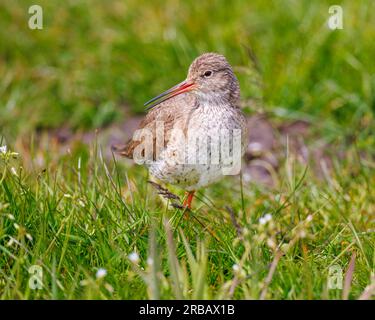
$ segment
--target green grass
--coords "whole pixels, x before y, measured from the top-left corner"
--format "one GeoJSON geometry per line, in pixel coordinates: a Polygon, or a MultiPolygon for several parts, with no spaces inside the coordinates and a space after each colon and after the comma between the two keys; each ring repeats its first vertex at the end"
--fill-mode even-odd
{"type": "Polygon", "coordinates": [[[288,158],[282,171],[278,187],[271,190],[248,184],[241,186],[239,177],[229,177],[220,183],[200,192],[193,212],[185,219],[181,210],[165,208],[153,187],[147,184],[147,171],[140,167],[130,169],[112,162],[107,164],[100,159],[100,153],[93,147],[90,156],[81,162],[78,169],[78,154],[72,154],[56,162],[46,163],[47,170],[25,170],[20,167],[20,159],[3,159],[1,167],[6,172],[1,183],[0,204],[0,234],[2,298],[113,298],[117,299],[144,298],[260,298],[270,265],[275,256],[283,252],[264,297],[275,299],[312,299],[341,298],[342,290],[327,290],[329,266],[339,265],[345,274],[352,253],[356,253],[355,269],[350,291],[350,298],[358,298],[370,281],[374,263],[374,245],[373,226],[374,198],[370,190],[374,188],[374,174],[372,169],[357,161],[354,150],[350,151],[354,159],[336,164],[332,176],[323,182],[316,181],[306,169],[297,164],[293,158],[288,158]],[[28,290],[29,267],[35,264],[43,266],[43,290],[28,290]],[[95,279],[97,268],[105,268],[109,274],[103,279],[95,279]],[[273,219],[263,226],[258,220],[269,212],[273,219]],[[139,263],[133,264],[127,256],[134,252],[139,254],[139,263]],[[236,220],[234,224],[226,207],[232,208],[236,220]],[[147,263],[150,257],[154,263],[147,263]],[[17,175],[10,169],[15,168],[17,175]]]}
{"type": "MultiPolygon", "coordinates": [[[[39,1],[44,9],[44,30],[27,29],[28,7],[35,2],[6,0],[0,3],[0,146],[7,144],[10,151],[0,154],[0,298],[5,299],[143,299],[147,298],[326,299],[359,298],[367,286],[374,284],[375,244],[375,172],[374,168],[375,132],[375,42],[375,2],[335,1],[344,7],[344,30],[330,31],[326,26],[330,1],[213,1],[201,2],[198,7],[193,1],[114,1],[39,1]],[[148,182],[147,171],[141,167],[102,158],[100,150],[109,146],[76,144],[70,152],[62,153],[51,143],[40,143],[38,133],[51,128],[70,127],[77,131],[92,130],[120,122],[131,113],[143,112],[143,102],[184,78],[188,66],[195,57],[206,50],[224,53],[234,67],[240,81],[243,105],[248,113],[267,112],[276,124],[292,119],[309,120],[313,129],[309,144],[315,144],[314,138],[339,146],[344,156],[333,156],[333,168],[321,178],[315,176],[311,166],[303,167],[291,153],[285,157],[278,172],[276,186],[269,188],[230,176],[198,193],[193,212],[185,219],[181,210],[168,208],[148,182]],[[348,290],[328,289],[328,278],[331,266],[339,266],[342,270],[348,290]],[[43,268],[43,290],[31,290],[29,267],[38,264],[43,268]],[[104,278],[95,278],[99,267],[108,270],[104,278]],[[270,213],[273,218],[264,225],[258,220],[270,213]],[[348,272],[350,260],[355,255],[354,273],[348,272]],[[136,251],[140,261],[132,262],[128,256],[136,251]],[[248,51],[256,53],[260,72],[248,51]],[[232,218],[226,207],[232,208],[232,218]]],[[[172,189],[182,197],[182,190],[172,189]]]]}

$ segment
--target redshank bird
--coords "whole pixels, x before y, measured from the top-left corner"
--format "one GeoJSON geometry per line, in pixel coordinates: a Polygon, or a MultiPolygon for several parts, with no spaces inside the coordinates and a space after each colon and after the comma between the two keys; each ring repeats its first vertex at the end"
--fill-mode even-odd
{"type": "Polygon", "coordinates": [[[241,165],[241,158],[244,152],[247,134],[245,117],[239,107],[240,90],[238,81],[230,65],[224,56],[216,53],[205,53],[194,60],[190,66],[186,80],[168,90],[145,103],[149,111],[135,133],[122,150],[118,150],[119,154],[144,164],[148,167],[151,175],[161,182],[179,186],[188,192],[183,205],[190,209],[195,191],[216,181],[225,175],[237,174],[241,165]]]}

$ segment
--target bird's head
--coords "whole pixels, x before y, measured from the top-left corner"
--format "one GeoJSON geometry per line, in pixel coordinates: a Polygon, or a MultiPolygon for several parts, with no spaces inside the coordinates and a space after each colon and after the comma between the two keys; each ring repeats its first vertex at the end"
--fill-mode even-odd
{"type": "Polygon", "coordinates": [[[224,56],[216,53],[205,53],[195,59],[190,66],[186,80],[182,82],[152,99],[145,104],[151,108],[159,104],[164,101],[182,93],[189,92],[195,94],[199,101],[203,103],[219,104],[224,103],[229,103],[236,106],[240,95],[239,83],[230,65],[224,56]]]}

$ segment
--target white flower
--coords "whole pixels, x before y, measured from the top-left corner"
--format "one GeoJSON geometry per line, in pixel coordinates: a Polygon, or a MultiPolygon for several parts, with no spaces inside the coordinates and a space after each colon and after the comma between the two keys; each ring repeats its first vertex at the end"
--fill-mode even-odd
{"type": "Polygon", "coordinates": [[[139,261],[139,257],[138,253],[134,252],[130,253],[128,257],[130,261],[134,263],[138,263],[139,261]]]}
{"type": "Polygon", "coordinates": [[[15,220],[15,218],[13,214],[8,214],[8,218],[11,220],[15,220]]]}
{"type": "Polygon", "coordinates": [[[99,279],[104,278],[107,274],[107,270],[103,268],[99,268],[96,273],[96,278],[99,279]]]}
{"type": "Polygon", "coordinates": [[[262,217],[259,219],[259,223],[262,225],[263,225],[270,221],[271,219],[272,221],[272,215],[268,213],[266,214],[262,217]]]}
{"type": "Polygon", "coordinates": [[[272,215],[269,213],[268,213],[263,217],[265,218],[267,222],[271,220],[272,219],[272,215]]]}
{"type": "Polygon", "coordinates": [[[313,218],[312,215],[308,215],[306,219],[307,222],[311,222],[313,218]]]}
{"type": "Polygon", "coordinates": [[[0,153],[4,153],[3,154],[7,153],[7,146],[5,145],[3,146],[1,146],[0,149],[0,153]]]}
{"type": "Polygon", "coordinates": [[[26,238],[31,241],[33,240],[32,236],[28,233],[26,233],[26,238]]]}
{"type": "Polygon", "coordinates": [[[232,268],[234,272],[238,272],[240,269],[239,265],[238,264],[234,264],[232,267],[232,268]]]}

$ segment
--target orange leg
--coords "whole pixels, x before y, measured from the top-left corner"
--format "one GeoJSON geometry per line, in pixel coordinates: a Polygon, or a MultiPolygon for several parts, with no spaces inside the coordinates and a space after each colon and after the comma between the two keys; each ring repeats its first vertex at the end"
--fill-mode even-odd
{"type": "Polygon", "coordinates": [[[191,192],[187,192],[187,196],[183,203],[183,206],[189,209],[191,209],[191,205],[195,192],[196,191],[189,191],[191,192]]]}

